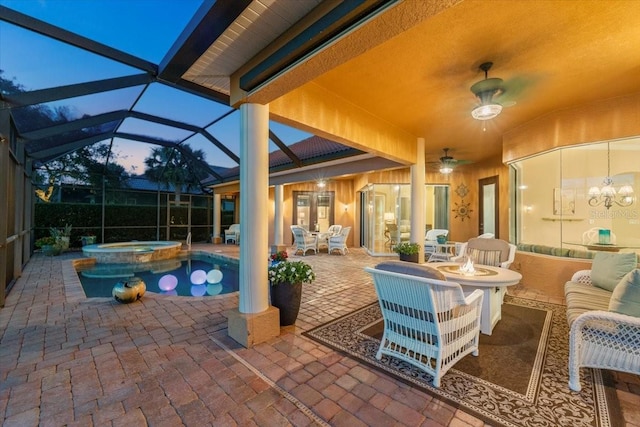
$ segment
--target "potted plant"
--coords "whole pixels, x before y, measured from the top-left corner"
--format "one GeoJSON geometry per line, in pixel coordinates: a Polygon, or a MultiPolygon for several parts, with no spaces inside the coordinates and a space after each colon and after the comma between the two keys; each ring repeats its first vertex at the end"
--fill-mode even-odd
{"type": "Polygon", "coordinates": [[[40,238],[35,241],[35,246],[41,249],[45,255],[50,256],[58,255],[61,253],[62,249],[55,237],[51,236],[47,236],[40,238]]]}
{"type": "Polygon", "coordinates": [[[50,232],[51,236],[55,238],[57,243],[63,250],[69,248],[72,227],[70,224],[66,224],[64,228],[60,229],[53,227],[50,228],[50,232]]]}
{"type": "Polygon", "coordinates": [[[81,237],[81,242],[82,246],[90,245],[96,243],[96,235],[92,232],[88,232],[84,233],[81,237]]]}
{"type": "Polygon", "coordinates": [[[280,310],[280,326],[294,325],[298,314],[300,305],[302,288],[302,283],[312,283],[316,278],[311,266],[301,261],[286,261],[286,257],[285,259],[269,266],[268,273],[270,285],[271,304],[280,310]]]}
{"type": "Polygon", "coordinates": [[[270,260],[272,266],[280,262],[286,261],[288,257],[288,253],[284,250],[282,251],[278,251],[274,253],[270,256],[270,260]]]}
{"type": "Polygon", "coordinates": [[[419,251],[420,247],[418,243],[402,242],[394,247],[393,251],[399,254],[400,260],[412,262],[417,263],[419,262],[419,251]]]}

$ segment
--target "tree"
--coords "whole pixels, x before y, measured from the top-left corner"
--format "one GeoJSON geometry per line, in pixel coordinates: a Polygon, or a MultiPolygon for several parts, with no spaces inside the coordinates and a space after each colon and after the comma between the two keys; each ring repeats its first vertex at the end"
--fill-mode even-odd
{"type": "Polygon", "coordinates": [[[41,169],[35,172],[33,180],[35,184],[47,189],[39,188],[35,190],[37,196],[45,202],[49,202],[53,193],[55,186],[60,184],[64,178],[73,183],[87,185],[100,189],[104,180],[107,186],[113,188],[122,188],[129,177],[124,167],[114,162],[119,156],[111,151],[110,143],[103,142],[84,147],[41,165],[41,169]]]}
{"type": "Polygon", "coordinates": [[[205,167],[201,165],[205,160],[205,153],[201,150],[193,150],[188,144],[184,144],[177,147],[159,147],[152,149],[150,156],[145,159],[146,168],[144,174],[148,179],[168,186],[173,185],[174,187],[176,203],[180,201],[180,197],[183,187],[190,189],[200,187],[200,181],[207,173],[205,167]]]}

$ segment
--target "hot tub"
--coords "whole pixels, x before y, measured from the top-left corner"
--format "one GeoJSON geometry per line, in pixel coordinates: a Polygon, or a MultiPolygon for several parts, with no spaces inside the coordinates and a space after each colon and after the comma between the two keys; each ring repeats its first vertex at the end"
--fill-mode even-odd
{"type": "Polygon", "coordinates": [[[182,248],[182,243],[173,241],[134,241],[130,242],[125,242],[111,243],[88,245],[83,247],[83,253],[85,256],[95,258],[97,263],[111,264],[138,263],[169,259],[177,257],[182,248]]]}

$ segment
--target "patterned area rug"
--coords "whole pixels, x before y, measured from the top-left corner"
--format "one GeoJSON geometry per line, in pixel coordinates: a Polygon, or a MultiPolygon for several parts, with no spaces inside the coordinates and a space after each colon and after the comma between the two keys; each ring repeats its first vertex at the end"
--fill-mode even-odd
{"type": "Polygon", "coordinates": [[[618,401],[608,372],[595,369],[581,369],[582,392],[574,394],[568,387],[568,328],[564,306],[506,296],[502,318],[495,327],[491,336],[481,334],[479,356],[468,355],[451,369],[442,379],[440,388],[433,387],[430,375],[400,360],[385,356],[379,361],[375,357],[382,334],[382,317],[377,303],[366,306],[352,313],[308,331],[304,335],[382,371],[470,413],[492,425],[507,426],[557,426],[561,425],[603,427],[623,425],[618,401]]]}

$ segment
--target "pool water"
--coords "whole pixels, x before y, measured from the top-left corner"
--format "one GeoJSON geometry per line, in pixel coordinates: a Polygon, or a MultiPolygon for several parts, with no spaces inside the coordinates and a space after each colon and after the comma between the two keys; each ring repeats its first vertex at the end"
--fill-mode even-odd
{"type": "Polygon", "coordinates": [[[86,267],[79,267],[77,271],[86,297],[111,297],[114,285],[120,281],[136,276],[142,279],[145,283],[147,292],[153,292],[163,295],[186,296],[214,296],[238,291],[238,285],[239,279],[237,262],[215,256],[191,254],[191,255],[168,260],[154,261],[142,264],[98,264],[86,267]]]}

